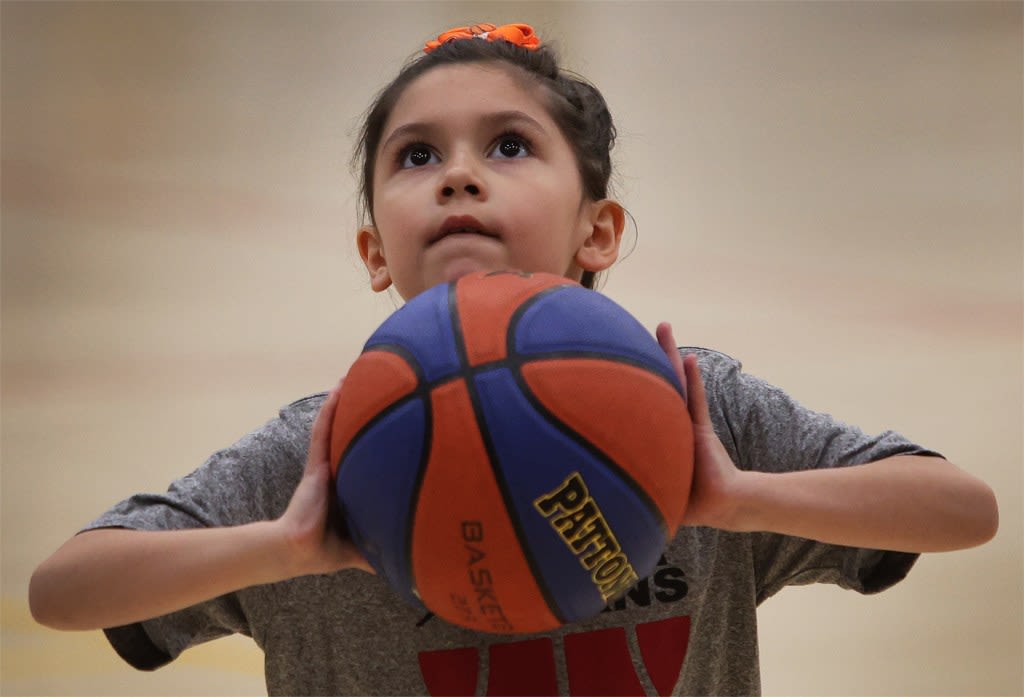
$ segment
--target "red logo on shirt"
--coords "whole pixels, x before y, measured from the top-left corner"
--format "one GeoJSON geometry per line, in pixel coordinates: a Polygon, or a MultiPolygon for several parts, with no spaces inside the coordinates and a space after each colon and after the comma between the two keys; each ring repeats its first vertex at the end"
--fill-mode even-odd
{"type": "MultiPolygon", "coordinates": [[[[565,635],[563,642],[569,694],[575,696],[646,695],[630,652],[625,628],[617,627],[565,635]]],[[[488,649],[487,696],[494,697],[508,695],[536,696],[559,695],[553,640],[540,638],[492,645],[488,649]]],[[[670,695],[678,679],[686,654],[690,632],[690,617],[677,617],[638,625],[635,630],[643,666],[658,695],[670,695]]],[[[424,652],[419,655],[421,672],[429,695],[476,695],[480,659],[479,651],[475,647],[424,652]]]]}

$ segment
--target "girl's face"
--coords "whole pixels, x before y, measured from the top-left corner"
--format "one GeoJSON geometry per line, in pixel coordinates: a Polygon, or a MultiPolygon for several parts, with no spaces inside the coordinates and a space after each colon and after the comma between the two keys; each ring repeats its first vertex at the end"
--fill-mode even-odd
{"type": "Polygon", "coordinates": [[[573,152],[541,101],[541,88],[514,77],[507,66],[491,63],[450,65],[431,69],[407,86],[384,126],[373,177],[375,226],[361,229],[357,241],[376,292],[393,285],[406,300],[438,283],[447,282],[474,271],[511,269],[561,274],[578,280],[582,270],[602,271],[616,259],[623,223],[622,209],[612,201],[585,201],[573,152]]]}

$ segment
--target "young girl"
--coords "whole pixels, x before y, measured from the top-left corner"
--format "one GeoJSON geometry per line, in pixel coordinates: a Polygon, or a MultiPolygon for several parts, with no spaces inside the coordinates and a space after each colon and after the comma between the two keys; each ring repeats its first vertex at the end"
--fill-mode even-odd
{"type": "MultiPolygon", "coordinates": [[[[293,402],[271,421],[171,485],[166,494],[138,494],[113,507],[39,566],[31,581],[30,604],[37,620],[58,629],[104,629],[115,650],[136,668],[154,670],[192,645],[235,632],[250,635],[265,652],[267,688],[271,694],[751,694],[759,692],[755,607],[786,585],[828,581],[866,594],[883,590],[906,576],[919,552],[958,549],[983,543],[994,534],[998,517],[991,489],[933,452],[889,431],[873,436],[798,405],[782,391],[742,372],[737,361],[714,351],[694,348],[681,357],[667,323],[657,335],[685,385],[695,429],[697,469],[684,525],[653,572],[597,617],[544,635],[510,636],[476,634],[414,610],[389,590],[350,543],[337,533],[331,512],[327,436],[339,389],[293,402]]],[[[526,25],[480,26],[443,33],[381,93],[369,112],[360,141],[364,203],[371,223],[358,231],[357,244],[375,292],[394,287],[404,299],[472,271],[510,268],[563,274],[589,287],[617,258],[624,221],[623,209],[607,197],[614,127],[603,98],[594,87],[560,70],[554,56],[526,25]]]]}

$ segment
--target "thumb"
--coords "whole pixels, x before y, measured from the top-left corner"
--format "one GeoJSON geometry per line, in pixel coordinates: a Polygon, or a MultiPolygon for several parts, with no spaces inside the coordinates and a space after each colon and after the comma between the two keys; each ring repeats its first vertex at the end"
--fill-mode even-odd
{"type": "Polygon", "coordinates": [[[656,336],[660,346],[668,358],[675,372],[678,379],[684,401],[688,401],[687,396],[687,381],[683,361],[680,355],[672,330],[671,324],[667,322],[661,322],[656,329],[656,336]]]}
{"type": "Polygon", "coordinates": [[[711,421],[705,388],[699,367],[696,354],[688,353],[683,360],[687,387],[690,398],[687,403],[692,422],[696,426],[702,426],[711,427],[711,421]]]}
{"type": "Polygon", "coordinates": [[[333,420],[339,397],[340,388],[342,384],[340,380],[328,394],[313,424],[306,468],[308,471],[317,467],[321,463],[329,461],[330,439],[333,420]]]}

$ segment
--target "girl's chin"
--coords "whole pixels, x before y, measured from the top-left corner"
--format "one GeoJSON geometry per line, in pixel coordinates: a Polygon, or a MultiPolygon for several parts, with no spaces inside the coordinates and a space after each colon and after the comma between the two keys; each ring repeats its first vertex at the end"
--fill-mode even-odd
{"type": "Polygon", "coordinates": [[[462,277],[475,272],[504,270],[506,266],[488,263],[478,259],[462,257],[448,261],[442,266],[435,283],[444,283],[454,281],[462,277]]]}

